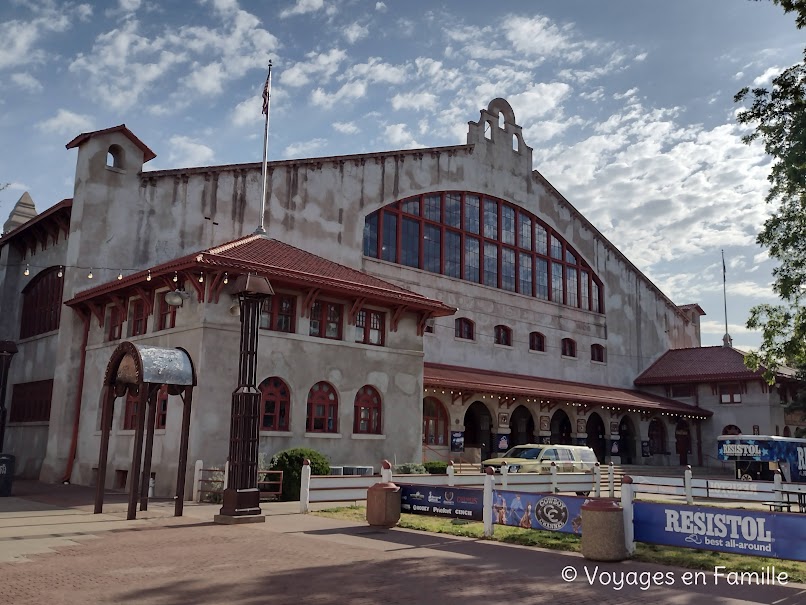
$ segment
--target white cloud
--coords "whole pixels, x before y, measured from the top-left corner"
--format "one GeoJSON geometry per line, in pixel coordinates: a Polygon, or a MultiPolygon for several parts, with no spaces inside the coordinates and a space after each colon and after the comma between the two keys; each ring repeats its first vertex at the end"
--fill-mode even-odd
{"type": "Polygon", "coordinates": [[[523,92],[510,96],[508,100],[515,113],[516,119],[522,124],[529,122],[537,118],[541,118],[554,113],[569,96],[572,90],[568,84],[559,82],[541,83],[529,85],[523,92]]]}
{"type": "Polygon", "coordinates": [[[56,134],[73,137],[83,132],[94,130],[92,116],[80,114],[64,109],[59,109],[56,116],[37,123],[36,128],[42,132],[49,134],[56,134]]]}
{"type": "Polygon", "coordinates": [[[634,57],[634,61],[638,62],[642,62],[643,61],[647,58],[648,54],[647,52],[643,52],[634,57]]]}
{"type": "Polygon", "coordinates": [[[342,33],[349,44],[353,44],[369,35],[369,30],[367,26],[360,25],[359,23],[355,22],[343,29],[342,33]]]}
{"type": "Polygon", "coordinates": [[[280,18],[286,18],[290,16],[305,14],[315,12],[322,9],[324,6],[323,0],[297,0],[293,7],[281,11],[280,18]]]}
{"type": "Polygon", "coordinates": [[[437,105],[438,98],[432,93],[424,92],[418,93],[400,93],[393,96],[391,102],[393,109],[398,110],[404,109],[425,110],[434,109],[437,105]]]}
{"type": "Polygon", "coordinates": [[[782,72],[785,68],[774,66],[767,69],[759,76],[753,80],[753,87],[759,87],[765,84],[769,84],[773,78],[782,72]]]}
{"type": "Polygon", "coordinates": [[[168,142],[171,148],[169,153],[168,160],[172,165],[177,167],[200,166],[210,165],[214,160],[215,155],[212,148],[192,138],[182,135],[175,135],[170,138],[168,142]]]}
{"type": "Polygon", "coordinates": [[[27,92],[35,93],[43,90],[43,86],[37,79],[27,72],[20,73],[14,73],[11,77],[12,82],[27,92]]]}
{"type": "Polygon", "coordinates": [[[311,140],[292,144],[286,147],[282,155],[287,158],[294,158],[308,156],[313,152],[323,147],[327,142],[325,139],[319,138],[311,140]]]}
{"type": "Polygon", "coordinates": [[[140,8],[142,4],[142,0],[119,0],[119,7],[122,11],[129,12],[135,12],[140,8]]]}
{"type": "Polygon", "coordinates": [[[387,8],[386,4],[383,2],[380,1],[376,2],[375,7],[376,10],[381,12],[385,12],[387,8]]]}
{"type": "Polygon", "coordinates": [[[571,41],[570,28],[561,28],[546,17],[538,15],[530,18],[526,18],[512,15],[504,18],[503,25],[506,38],[511,44],[514,50],[520,54],[534,58],[540,63],[546,58],[563,54],[569,59],[574,60],[582,57],[577,55],[585,46],[571,41]]]}
{"type": "Polygon", "coordinates": [[[75,19],[84,20],[92,13],[91,5],[83,4],[78,5],[66,4],[61,6],[46,2],[27,4],[33,15],[29,20],[16,19],[0,23],[0,69],[11,68],[44,62],[48,56],[44,50],[38,47],[39,42],[56,33],[63,33],[70,29],[75,19]]]}
{"type": "Polygon", "coordinates": [[[343,79],[363,79],[369,82],[380,82],[392,84],[400,84],[406,81],[407,77],[406,71],[404,67],[383,62],[380,58],[374,57],[370,57],[366,63],[355,64],[348,69],[343,79]]]}
{"type": "Polygon", "coordinates": [[[311,101],[313,105],[326,108],[329,108],[346,100],[362,98],[366,95],[367,85],[363,82],[350,82],[342,86],[336,93],[329,94],[321,88],[315,89],[311,94],[311,101]]]}
{"type": "Polygon", "coordinates": [[[616,100],[626,99],[627,98],[634,97],[638,91],[638,87],[634,87],[622,93],[613,93],[612,97],[616,100]]]}
{"type": "Polygon", "coordinates": [[[311,52],[306,55],[307,61],[297,62],[281,72],[280,80],[285,86],[297,87],[307,85],[314,79],[320,82],[326,81],[338,71],[342,62],[349,58],[346,52],[335,47],[326,53],[319,53],[311,52]]]}
{"type": "Polygon", "coordinates": [[[356,134],[360,132],[360,129],[352,122],[333,122],[332,127],[337,131],[344,134],[356,134]]]}
{"type": "Polygon", "coordinates": [[[406,124],[393,124],[385,126],[384,135],[386,141],[397,148],[403,148],[407,149],[424,147],[415,140],[413,136],[408,130],[406,124]]]}

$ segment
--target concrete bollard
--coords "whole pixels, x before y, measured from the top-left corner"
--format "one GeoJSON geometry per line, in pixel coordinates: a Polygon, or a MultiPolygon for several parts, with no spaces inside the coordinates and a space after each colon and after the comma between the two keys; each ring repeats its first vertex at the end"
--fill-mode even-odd
{"type": "Polygon", "coordinates": [[[581,507],[582,529],[581,552],[586,559],[597,561],[621,561],[629,557],[625,543],[625,532],[623,511],[616,501],[609,499],[592,499],[585,502],[581,507]]]}

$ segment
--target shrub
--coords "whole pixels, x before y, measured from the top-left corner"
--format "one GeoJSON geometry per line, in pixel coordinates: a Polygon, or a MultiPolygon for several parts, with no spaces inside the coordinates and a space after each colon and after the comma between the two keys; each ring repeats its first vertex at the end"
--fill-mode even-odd
{"type": "Polygon", "coordinates": [[[310,459],[311,473],[315,475],[327,475],[330,471],[330,465],[326,457],[317,451],[306,448],[293,448],[279,452],[273,456],[269,464],[269,470],[283,471],[282,500],[287,501],[299,500],[300,494],[301,475],[304,459],[310,459]]]}
{"type": "Polygon", "coordinates": [[[423,464],[426,471],[431,474],[446,474],[448,465],[446,462],[438,461],[430,461],[423,464]]]}
{"type": "Polygon", "coordinates": [[[426,468],[422,464],[416,463],[403,463],[395,466],[395,473],[400,474],[427,474],[426,468]]]}

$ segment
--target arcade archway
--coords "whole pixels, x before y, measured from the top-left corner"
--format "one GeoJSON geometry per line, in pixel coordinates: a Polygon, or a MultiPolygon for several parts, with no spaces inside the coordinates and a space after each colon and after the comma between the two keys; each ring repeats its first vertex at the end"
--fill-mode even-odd
{"type": "Polygon", "coordinates": [[[475,401],[470,405],[465,414],[464,420],[465,432],[465,449],[476,448],[480,450],[481,460],[490,458],[492,450],[491,437],[492,417],[490,412],[486,406],[480,401],[475,401]]]}
{"type": "Polygon", "coordinates": [[[571,435],[572,431],[572,427],[571,422],[567,414],[562,410],[557,410],[552,417],[550,426],[551,432],[551,443],[568,445],[572,444],[572,439],[571,435]]]}
{"type": "Polygon", "coordinates": [[[535,423],[532,414],[525,406],[521,405],[514,410],[510,417],[509,426],[511,431],[510,436],[510,447],[534,442],[535,423]]]}
{"type": "Polygon", "coordinates": [[[690,428],[688,422],[680,418],[675,428],[676,444],[676,452],[679,457],[679,464],[683,466],[689,464],[688,460],[688,456],[691,452],[691,441],[690,428]]]}
{"type": "Polygon", "coordinates": [[[600,463],[604,463],[607,452],[605,434],[605,426],[603,420],[598,414],[594,412],[588,418],[586,424],[587,442],[587,446],[592,448],[597,458],[600,463]]]}
{"type": "Polygon", "coordinates": [[[624,416],[619,423],[619,432],[618,453],[622,464],[633,464],[635,459],[635,430],[632,421],[628,416],[624,416]]]}

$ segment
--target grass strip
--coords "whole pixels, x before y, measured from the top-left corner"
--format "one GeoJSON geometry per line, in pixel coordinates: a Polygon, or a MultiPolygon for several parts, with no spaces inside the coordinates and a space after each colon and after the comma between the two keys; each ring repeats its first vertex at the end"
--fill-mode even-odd
{"type": "MultiPolygon", "coordinates": [[[[636,550],[631,560],[680,567],[713,573],[716,566],[723,566],[726,572],[760,572],[768,566],[775,566],[776,573],[787,572],[789,582],[806,583],[806,563],[763,557],[756,557],[696,549],[691,549],[636,543],[636,550]]],[[[581,549],[581,537],[572,534],[516,528],[496,525],[492,540],[502,542],[578,553],[581,549]]],[[[402,514],[398,527],[464,537],[483,539],[483,524],[478,522],[465,522],[455,523],[452,519],[406,514],[402,514]]],[[[361,522],[366,522],[366,509],[362,505],[323,510],[312,513],[325,517],[361,522]]]]}

